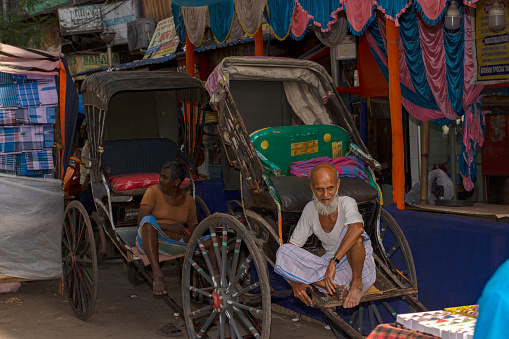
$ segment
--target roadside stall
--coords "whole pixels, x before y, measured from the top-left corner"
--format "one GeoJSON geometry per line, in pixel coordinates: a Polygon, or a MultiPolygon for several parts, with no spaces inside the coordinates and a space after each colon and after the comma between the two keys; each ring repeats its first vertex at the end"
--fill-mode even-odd
{"type": "Polygon", "coordinates": [[[0,44],[0,259],[0,291],[10,291],[18,289],[21,281],[60,278],[62,273],[60,254],[61,221],[64,209],[64,199],[61,177],[70,155],[76,120],[78,104],[78,96],[68,72],[66,61],[60,54],[0,44]]]}

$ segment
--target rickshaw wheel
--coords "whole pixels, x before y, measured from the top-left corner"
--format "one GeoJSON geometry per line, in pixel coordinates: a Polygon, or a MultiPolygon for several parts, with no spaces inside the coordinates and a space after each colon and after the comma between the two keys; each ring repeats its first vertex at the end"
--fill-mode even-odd
{"type": "Polygon", "coordinates": [[[381,242],[384,248],[384,253],[396,267],[401,274],[402,274],[413,283],[413,284],[417,289],[417,277],[413,257],[407,240],[403,232],[395,220],[387,211],[381,208],[380,223],[379,227],[381,242]]]}
{"type": "MultiPolygon", "coordinates": [[[[344,321],[355,329],[360,337],[369,333],[379,324],[384,323],[395,322],[397,314],[416,312],[415,308],[411,305],[405,297],[394,297],[394,298],[365,302],[360,303],[356,308],[346,309],[340,307],[335,311],[344,321]]],[[[383,209],[381,209],[379,228],[379,237],[384,251],[378,255],[384,255],[393,263],[397,270],[417,287],[417,279],[415,267],[412,254],[408,243],[400,227],[391,215],[383,209]]],[[[332,321],[330,321],[330,325],[334,333],[337,338],[351,338],[344,330],[332,321]]]]}
{"type": "Polygon", "coordinates": [[[215,214],[203,220],[195,230],[190,240],[184,260],[182,289],[184,314],[189,338],[213,337],[222,339],[227,337],[239,339],[244,337],[269,338],[271,317],[270,288],[266,260],[247,228],[235,218],[226,214],[215,214]],[[198,287],[193,285],[192,274],[193,270],[198,273],[206,284],[198,287]],[[203,303],[199,305],[193,304],[189,290],[204,297],[203,303]],[[251,280],[248,284],[241,284],[242,278],[249,272],[251,280]],[[209,253],[213,250],[217,265],[213,265],[213,258],[209,253]],[[206,241],[201,238],[210,234],[212,240],[206,241]]]}
{"type": "Polygon", "coordinates": [[[64,287],[71,307],[76,317],[84,321],[90,318],[95,308],[97,293],[98,272],[97,265],[97,256],[93,230],[91,222],[87,212],[82,204],[78,201],[73,201],[65,208],[62,236],[61,251],[62,255],[63,277],[64,287]]]}
{"type": "MultiPolygon", "coordinates": [[[[207,206],[203,200],[199,196],[195,196],[195,200],[197,212],[197,219],[199,223],[204,219],[210,216],[210,212],[207,206]]],[[[190,280],[192,285],[199,288],[206,286],[206,282],[195,270],[191,270],[191,275],[190,280]]],[[[191,302],[199,305],[203,304],[204,300],[203,295],[190,291],[186,292],[190,294],[191,302]]],[[[182,262],[179,262],[178,267],[179,282],[182,286],[182,262]]],[[[204,266],[205,263],[197,257],[197,262],[200,266],[204,266]]]]}
{"type": "Polygon", "coordinates": [[[198,223],[200,222],[207,217],[211,215],[209,208],[207,206],[203,200],[199,196],[195,196],[195,200],[197,212],[197,217],[198,223]]]}

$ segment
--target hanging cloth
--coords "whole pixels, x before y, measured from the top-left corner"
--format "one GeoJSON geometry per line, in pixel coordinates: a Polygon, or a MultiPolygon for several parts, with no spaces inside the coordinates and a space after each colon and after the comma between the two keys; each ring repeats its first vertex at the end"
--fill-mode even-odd
{"type": "Polygon", "coordinates": [[[366,27],[370,25],[372,21],[376,18],[376,13],[375,11],[376,5],[375,1],[371,0],[358,0],[354,1],[349,1],[343,5],[346,12],[348,19],[348,23],[350,27],[353,34],[358,36],[362,34],[366,27]]]}
{"type": "Polygon", "coordinates": [[[301,5],[297,3],[295,7],[294,14],[292,22],[290,31],[290,35],[293,39],[298,41],[302,39],[307,28],[310,18],[306,11],[304,11],[301,5]]]}
{"type": "Polygon", "coordinates": [[[184,19],[181,11],[182,7],[172,2],[171,6],[173,15],[175,28],[180,41],[185,43],[186,39],[186,28],[184,23],[184,19]]]}
{"type": "Polygon", "coordinates": [[[324,124],[328,125],[332,123],[331,119],[324,106],[320,96],[317,92],[315,88],[307,84],[301,82],[285,81],[284,84],[284,88],[286,97],[295,114],[300,118],[305,125],[324,124]]]}
{"type": "Polygon", "coordinates": [[[191,43],[195,46],[199,46],[203,39],[206,24],[207,6],[201,7],[182,7],[182,13],[188,37],[191,43]]]}
{"type": "Polygon", "coordinates": [[[246,37],[246,34],[242,27],[242,26],[238,19],[236,12],[234,12],[234,17],[232,21],[232,27],[231,27],[229,36],[227,40],[228,41],[236,41],[242,39],[246,37]]]}
{"type": "Polygon", "coordinates": [[[337,13],[343,9],[343,5],[342,5],[336,0],[296,0],[296,3],[302,7],[305,12],[309,15],[315,25],[319,27],[326,31],[330,30],[330,25],[335,22],[337,17],[337,13]]]}
{"type": "Polygon", "coordinates": [[[321,28],[315,25],[312,26],[313,30],[320,41],[325,45],[329,47],[333,47],[336,46],[342,42],[346,36],[348,29],[347,21],[345,12],[340,12],[338,15],[337,21],[331,25],[331,29],[326,32],[322,32],[321,28]]]}
{"type": "Polygon", "coordinates": [[[237,18],[246,34],[253,36],[257,31],[261,24],[266,1],[267,0],[244,0],[235,2],[235,7],[237,18]]]}
{"type": "Polygon", "coordinates": [[[267,21],[271,26],[275,36],[279,40],[284,40],[289,35],[290,31],[291,24],[296,4],[294,0],[267,0],[266,10],[264,13],[267,21]]]}
{"type": "Polygon", "coordinates": [[[224,0],[224,1],[210,5],[208,6],[210,23],[211,29],[215,39],[218,44],[224,43],[227,39],[232,25],[234,10],[234,0],[224,0]]]}

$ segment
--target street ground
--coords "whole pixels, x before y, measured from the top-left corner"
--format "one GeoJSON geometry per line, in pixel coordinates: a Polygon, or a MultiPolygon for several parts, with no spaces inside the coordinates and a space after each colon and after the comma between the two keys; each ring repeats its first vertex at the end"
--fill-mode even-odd
{"type": "MultiPolygon", "coordinates": [[[[99,261],[99,280],[97,301],[94,313],[88,321],[84,322],[76,318],[68,304],[67,297],[57,294],[57,281],[34,281],[25,283],[20,292],[16,293],[0,294],[0,339],[41,338],[164,338],[155,332],[166,324],[172,322],[185,333],[184,323],[174,316],[174,312],[163,300],[153,296],[150,287],[145,284],[134,286],[127,281],[127,270],[121,260],[99,261]]],[[[291,317],[272,311],[271,338],[335,338],[332,332],[321,325],[302,321],[294,322],[291,317]]],[[[167,280],[170,293],[180,305],[180,288],[170,288],[179,284],[175,277],[175,284],[167,280]]],[[[165,275],[170,275],[176,266],[165,267],[165,275]]],[[[176,338],[187,338],[185,334],[176,338]]]]}

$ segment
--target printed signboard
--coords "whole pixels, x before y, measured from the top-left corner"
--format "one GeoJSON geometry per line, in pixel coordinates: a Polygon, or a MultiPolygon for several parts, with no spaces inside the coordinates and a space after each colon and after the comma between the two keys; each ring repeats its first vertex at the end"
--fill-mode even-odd
{"type": "Polygon", "coordinates": [[[153,35],[148,48],[143,59],[154,58],[160,57],[164,55],[174,53],[179,43],[179,40],[176,33],[173,17],[172,17],[159,21],[159,22],[153,35]]]}
{"type": "Polygon", "coordinates": [[[128,31],[127,23],[133,21],[140,19],[141,15],[141,5],[139,0],[127,1],[119,3],[112,3],[104,5],[102,12],[104,16],[104,29],[115,31],[116,35],[111,45],[116,45],[127,44],[128,31]]]}
{"type": "Polygon", "coordinates": [[[507,2],[499,1],[505,12],[505,29],[497,32],[490,30],[489,26],[488,13],[493,4],[493,0],[482,0],[476,3],[475,33],[475,39],[473,39],[474,59],[474,74],[473,81],[478,84],[489,84],[505,82],[509,81],[509,8],[507,8],[507,2]]]}
{"type": "MultiPolygon", "coordinates": [[[[67,55],[66,58],[68,62],[69,70],[70,74],[73,75],[85,71],[98,68],[105,66],[108,66],[108,57],[107,53],[102,53],[98,54],[75,54],[67,55]]],[[[120,62],[119,55],[118,53],[112,53],[112,64],[117,66],[120,62]]],[[[81,80],[85,78],[85,76],[80,76],[77,77],[72,78],[76,80],[81,80]]]]}
{"type": "Polygon", "coordinates": [[[58,13],[60,25],[60,30],[62,35],[68,35],[76,33],[97,32],[103,32],[103,21],[101,9],[102,5],[90,5],[92,6],[87,6],[63,8],[58,8],[58,13]]]}

